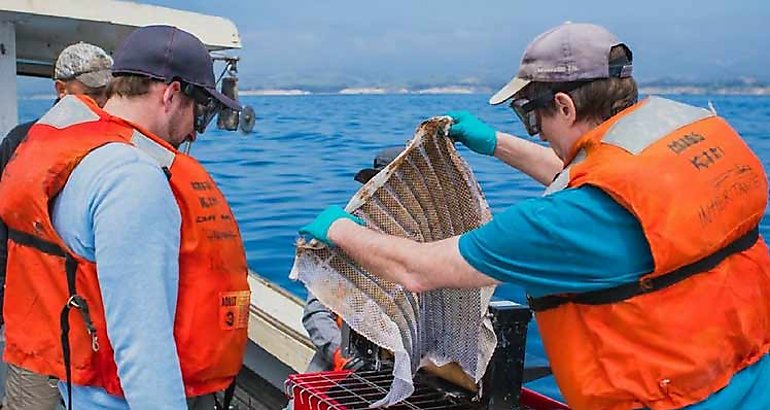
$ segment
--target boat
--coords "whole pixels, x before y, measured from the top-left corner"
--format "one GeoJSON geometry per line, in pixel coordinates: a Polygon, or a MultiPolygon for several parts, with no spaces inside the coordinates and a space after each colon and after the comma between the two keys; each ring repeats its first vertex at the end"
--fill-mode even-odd
{"type": "MultiPolygon", "coordinates": [[[[0,100],[0,135],[4,136],[18,121],[16,75],[46,78],[52,78],[54,65],[59,52],[68,45],[81,41],[86,41],[101,47],[110,54],[120,45],[123,39],[137,27],[158,24],[172,25],[194,34],[206,45],[215,61],[220,61],[224,65],[219,78],[223,90],[229,97],[238,97],[235,88],[238,57],[228,53],[242,48],[238,30],[233,22],[225,18],[163,7],[113,0],[56,0],[42,1],[20,0],[4,0],[0,6],[0,85],[4,98],[0,100]]],[[[245,107],[250,117],[243,120],[242,127],[253,127],[253,109],[245,107]]],[[[231,124],[220,124],[220,128],[235,129],[231,124]]],[[[222,118],[232,117],[234,113],[227,111],[222,118]]]]}
{"type": "MultiPolygon", "coordinates": [[[[4,136],[18,121],[16,75],[51,78],[58,51],[77,41],[85,41],[99,46],[111,54],[126,36],[137,27],[155,24],[173,25],[197,35],[224,68],[220,76],[223,92],[237,98],[236,64],[239,58],[233,54],[242,47],[238,31],[234,23],[225,18],[169,8],[115,0],[58,0],[54,1],[4,0],[0,8],[0,88],[4,90],[0,105],[0,135],[4,136]]],[[[292,386],[298,381],[315,375],[302,375],[315,352],[314,348],[301,322],[304,301],[253,271],[249,271],[248,281],[252,292],[249,319],[248,342],[242,371],[238,376],[233,409],[281,409],[293,395],[292,386]]],[[[494,403],[485,407],[490,409],[517,408],[560,409],[566,406],[525,388],[519,390],[503,383],[511,380],[510,366],[496,370],[500,374],[494,403]]],[[[440,389],[447,394],[465,394],[469,400],[481,397],[480,392],[455,387],[442,381],[440,389]]],[[[524,346],[522,338],[519,343],[508,346],[509,351],[516,354],[515,362],[519,369],[517,385],[521,385],[524,346]]],[[[253,125],[253,110],[237,121],[242,131],[248,131],[253,125]]],[[[234,130],[233,119],[220,118],[219,128],[234,130]]],[[[529,310],[517,304],[517,314],[531,317],[529,310]]],[[[526,335],[526,324],[515,329],[520,334],[526,335]]],[[[425,378],[434,377],[426,372],[425,378]]]]}

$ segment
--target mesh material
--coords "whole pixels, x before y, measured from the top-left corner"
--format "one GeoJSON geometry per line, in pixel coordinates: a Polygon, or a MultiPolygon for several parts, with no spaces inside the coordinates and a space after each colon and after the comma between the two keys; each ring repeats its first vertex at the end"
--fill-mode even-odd
{"type": "MultiPolygon", "coordinates": [[[[486,312],[494,287],[478,289],[445,289],[415,294],[366,271],[337,248],[331,249],[316,241],[307,242],[299,241],[291,278],[301,280],[318,299],[345,320],[351,328],[378,345],[394,353],[393,381],[388,394],[374,405],[392,405],[410,396],[414,392],[413,375],[425,360],[440,366],[452,361],[457,362],[469,376],[478,382],[482,377],[496,344],[496,339],[486,312]]],[[[490,211],[478,184],[468,166],[455,150],[453,142],[446,135],[452,120],[447,117],[436,117],[422,123],[404,151],[390,164],[359,190],[347,205],[346,210],[363,219],[367,227],[385,233],[407,237],[420,242],[435,241],[458,235],[491,219],[490,211]]]]}

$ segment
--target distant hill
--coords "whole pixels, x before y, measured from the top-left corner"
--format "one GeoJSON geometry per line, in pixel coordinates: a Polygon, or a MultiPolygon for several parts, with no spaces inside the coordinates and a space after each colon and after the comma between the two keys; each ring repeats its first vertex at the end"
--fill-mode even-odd
{"type": "MultiPolygon", "coordinates": [[[[490,94],[497,90],[489,86],[445,85],[438,85],[415,88],[379,86],[363,87],[331,86],[294,86],[286,88],[253,88],[239,91],[241,95],[296,95],[319,94],[455,94],[490,94]]],[[[648,94],[667,95],[674,94],[697,95],[770,95],[770,85],[744,85],[736,84],[732,85],[718,84],[665,84],[648,83],[639,85],[640,94],[648,94]]]]}
{"type": "MultiPolygon", "coordinates": [[[[491,94],[504,84],[476,78],[468,78],[458,81],[439,79],[433,81],[407,82],[399,83],[381,80],[370,81],[360,78],[351,77],[339,78],[330,75],[326,78],[310,79],[264,79],[258,82],[248,77],[239,79],[239,90],[242,95],[293,95],[318,94],[491,94]]],[[[665,78],[639,81],[640,92],[644,94],[689,94],[730,95],[770,95],[770,81],[760,81],[750,76],[726,81],[691,82],[670,78],[665,78]]],[[[37,78],[33,79],[19,77],[17,82],[18,86],[18,95],[23,98],[47,98],[53,94],[53,86],[50,80],[37,78]]]]}

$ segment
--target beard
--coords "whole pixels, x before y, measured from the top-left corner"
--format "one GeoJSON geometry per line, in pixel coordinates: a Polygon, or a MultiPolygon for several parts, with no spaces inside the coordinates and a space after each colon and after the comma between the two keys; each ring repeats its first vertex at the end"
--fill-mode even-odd
{"type": "Polygon", "coordinates": [[[188,103],[171,113],[169,120],[168,129],[168,142],[173,146],[178,149],[181,144],[186,141],[193,130],[193,118],[190,118],[189,112],[191,108],[192,103],[188,103]]]}

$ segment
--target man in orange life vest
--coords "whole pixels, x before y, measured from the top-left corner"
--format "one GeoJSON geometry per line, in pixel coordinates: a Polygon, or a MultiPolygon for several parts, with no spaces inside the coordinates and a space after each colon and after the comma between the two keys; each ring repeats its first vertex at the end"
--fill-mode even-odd
{"type": "MultiPolygon", "coordinates": [[[[92,98],[98,105],[103,106],[106,101],[106,87],[112,77],[111,73],[112,59],[104,50],[97,46],[88,43],[78,42],[64,48],[58,56],[54,68],[54,87],[57,97],[55,103],[67,95],[79,95],[84,94],[92,98]]],[[[3,406],[8,410],[19,410],[23,409],[44,410],[57,408],[61,399],[58,389],[51,381],[47,375],[39,375],[15,366],[9,366],[6,381],[4,362],[0,374],[0,391],[5,391],[3,406]]],[[[2,172],[18,146],[37,120],[16,125],[0,143],[0,172],[2,172]]],[[[0,306],[2,306],[4,286],[6,274],[7,244],[7,229],[4,223],[0,220],[0,306]]]]}
{"type": "MultiPolygon", "coordinates": [[[[417,292],[444,287],[477,287],[506,281],[521,284],[529,294],[553,373],[567,403],[574,409],[687,409],[770,408],[770,302],[770,255],[757,229],[767,204],[768,183],[762,164],[728,123],[711,111],[656,97],[637,102],[637,87],[631,75],[632,57],[630,49],[602,27],[588,24],[563,24],[538,36],[526,49],[516,77],[489,100],[492,105],[508,101],[531,135],[539,134],[566,165],[541,198],[524,201],[495,216],[489,223],[463,235],[432,243],[415,243],[407,239],[383,235],[360,226],[362,220],[331,206],[299,231],[338,246],[368,269],[417,292]]],[[[497,157],[506,137],[466,112],[456,112],[450,135],[475,151],[497,157]]]]}
{"type": "Polygon", "coordinates": [[[116,52],[108,101],[102,110],[87,96],[66,96],[34,125],[6,168],[0,187],[0,215],[9,228],[7,293],[4,313],[7,339],[5,359],[8,363],[60,379],[59,387],[70,408],[153,409],[214,408],[214,393],[228,390],[240,368],[247,338],[249,296],[246,261],[239,231],[226,200],[204,168],[192,158],[178,151],[179,144],[196,139],[223,105],[238,110],[240,105],[216,91],[211,57],[203,44],[194,36],[171,26],[148,26],[132,32],[116,52]]]}

